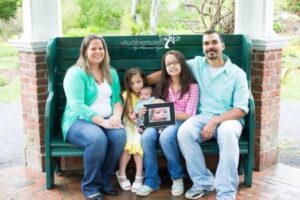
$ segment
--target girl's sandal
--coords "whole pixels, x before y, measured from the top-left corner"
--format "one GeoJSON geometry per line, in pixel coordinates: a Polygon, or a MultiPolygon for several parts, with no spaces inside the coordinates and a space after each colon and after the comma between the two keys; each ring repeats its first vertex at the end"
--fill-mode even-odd
{"type": "Polygon", "coordinates": [[[129,180],[127,179],[126,175],[122,176],[121,177],[118,170],[116,173],[116,176],[118,180],[120,186],[123,190],[127,191],[131,189],[131,184],[129,180]]]}
{"type": "Polygon", "coordinates": [[[135,180],[132,185],[131,190],[133,192],[137,192],[138,188],[139,190],[143,184],[143,176],[135,176],[135,180]]]}

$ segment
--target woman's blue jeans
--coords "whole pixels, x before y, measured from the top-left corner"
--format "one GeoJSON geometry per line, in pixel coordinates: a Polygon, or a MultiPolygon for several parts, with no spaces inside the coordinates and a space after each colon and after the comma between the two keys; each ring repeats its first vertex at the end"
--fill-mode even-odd
{"type": "Polygon", "coordinates": [[[168,170],[170,174],[172,180],[178,179],[183,177],[183,169],[180,163],[180,155],[179,148],[177,142],[177,131],[179,127],[182,122],[178,120],[175,125],[168,126],[159,134],[157,128],[147,128],[143,133],[141,141],[142,142],[142,146],[144,153],[143,157],[144,163],[144,184],[154,189],[159,189],[161,181],[158,175],[158,171],[157,152],[156,153],[158,142],[159,142],[167,161],[168,166],[168,170]]]}
{"type": "Polygon", "coordinates": [[[106,129],[96,125],[88,122],[84,120],[78,120],[72,124],[67,133],[67,141],[80,147],[84,148],[84,175],[81,186],[84,196],[89,196],[95,194],[100,193],[103,187],[111,186],[111,182],[109,177],[114,173],[115,168],[118,163],[120,156],[123,151],[126,141],[126,135],[124,129],[106,129]]]}

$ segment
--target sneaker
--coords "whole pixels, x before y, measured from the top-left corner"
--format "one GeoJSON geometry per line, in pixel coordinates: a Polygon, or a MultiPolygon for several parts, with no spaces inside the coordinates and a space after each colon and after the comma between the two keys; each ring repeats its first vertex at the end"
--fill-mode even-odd
{"type": "Polygon", "coordinates": [[[171,190],[171,194],[174,196],[179,196],[183,194],[184,190],[183,180],[182,178],[180,179],[173,180],[173,182],[171,190]]]}
{"type": "Polygon", "coordinates": [[[208,190],[204,189],[195,189],[191,188],[185,193],[185,197],[188,199],[197,199],[214,191],[214,187],[212,185],[208,190]]]}
{"type": "Polygon", "coordinates": [[[85,198],[87,200],[103,200],[102,197],[101,193],[95,193],[97,194],[90,195],[85,198]]]}
{"type": "Polygon", "coordinates": [[[154,191],[155,190],[150,187],[146,185],[143,185],[137,190],[136,194],[140,196],[148,196],[150,193],[154,191]]]}

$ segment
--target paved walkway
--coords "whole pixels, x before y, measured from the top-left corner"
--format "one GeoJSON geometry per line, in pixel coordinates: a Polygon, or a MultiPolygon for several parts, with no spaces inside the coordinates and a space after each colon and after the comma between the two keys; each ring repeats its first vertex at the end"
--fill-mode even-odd
{"type": "Polygon", "coordinates": [[[279,161],[290,166],[296,167],[300,169],[300,102],[281,102],[280,114],[279,133],[279,137],[278,142],[280,150],[279,157],[279,161]]]}
{"type": "MultiPolygon", "coordinates": [[[[61,200],[79,200],[84,199],[80,189],[80,181],[83,176],[74,173],[70,174],[66,173],[59,177],[55,177],[55,187],[51,190],[45,190],[45,176],[44,174],[23,166],[18,166],[0,170],[0,199],[29,200],[61,200]]],[[[279,164],[261,172],[254,172],[253,183],[251,188],[245,187],[242,182],[242,176],[240,187],[239,185],[237,200],[296,200],[300,199],[300,169],[290,167],[282,164],[279,164]]],[[[138,197],[133,193],[129,191],[123,191],[119,190],[119,195],[115,197],[104,196],[104,200],[176,200],[185,200],[184,196],[174,197],[170,194],[170,189],[171,185],[170,181],[164,179],[160,190],[153,192],[149,197],[138,197]]],[[[215,192],[207,196],[199,199],[203,200],[214,200],[216,196],[215,192]]],[[[190,184],[190,180],[185,180],[186,190],[190,184]]]]}
{"type": "Polygon", "coordinates": [[[6,104],[0,103],[0,160],[0,169],[18,165],[23,164],[24,140],[22,124],[21,107],[20,103],[8,103],[6,104]]]}

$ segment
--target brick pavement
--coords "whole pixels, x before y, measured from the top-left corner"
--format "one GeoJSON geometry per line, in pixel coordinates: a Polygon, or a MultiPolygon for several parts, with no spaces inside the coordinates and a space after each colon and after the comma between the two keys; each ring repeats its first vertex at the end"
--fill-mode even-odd
{"type": "MultiPolygon", "coordinates": [[[[64,172],[62,176],[56,177],[55,182],[56,186],[51,190],[45,190],[45,174],[34,170],[24,166],[17,166],[0,170],[0,199],[29,200],[61,200],[79,200],[83,199],[80,189],[81,174],[64,172]]],[[[300,169],[281,164],[275,166],[261,172],[254,172],[254,178],[252,187],[248,188],[241,184],[240,185],[237,200],[296,200],[300,199],[300,169]]],[[[170,182],[164,181],[161,190],[154,192],[147,198],[138,197],[133,193],[120,190],[118,197],[111,197],[105,196],[103,200],[131,200],[135,199],[152,200],[166,200],[170,199],[175,200],[181,200],[185,199],[183,195],[179,197],[172,197],[170,193],[170,182]]],[[[215,199],[215,193],[213,193],[208,196],[199,199],[206,200],[211,200],[215,199]]],[[[242,176],[239,180],[243,180],[242,176]]]]}

